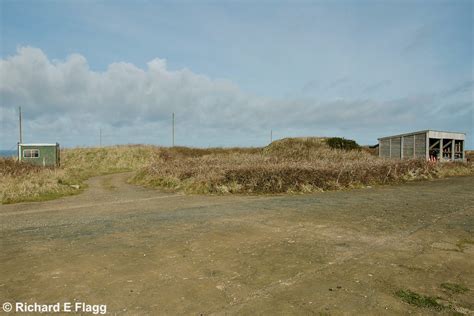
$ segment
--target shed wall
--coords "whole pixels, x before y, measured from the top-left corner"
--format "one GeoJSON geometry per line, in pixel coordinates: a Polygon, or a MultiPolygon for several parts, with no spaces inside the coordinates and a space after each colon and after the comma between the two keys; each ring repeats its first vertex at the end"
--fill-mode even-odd
{"type": "Polygon", "coordinates": [[[415,137],[415,158],[426,158],[426,134],[416,134],[415,137]]]}
{"type": "Polygon", "coordinates": [[[21,145],[20,155],[22,161],[37,165],[53,166],[57,164],[59,160],[59,154],[56,146],[35,146],[21,145]],[[40,154],[38,158],[31,158],[23,157],[23,152],[28,149],[38,149],[40,154]]]}
{"type": "Polygon", "coordinates": [[[410,159],[414,157],[414,137],[412,136],[407,136],[403,137],[403,158],[408,159],[410,159]]]}
{"type": "Polygon", "coordinates": [[[390,157],[390,143],[389,139],[384,139],[379,141],[379,156],[387,158],[390,157]]]}
{"type": "Polygon", "coordinates": [[[401,137],[395,137],[391,139],[391,153],[390,157],[393,158],[401,158],[401,137]]]}
{"type": "MultiPolygon", "coordinates": [[[[430,151],[428,147],[432,144],[428,140],[437,140],[441,139],[443,144],[442,147],[443,156],[437,159],[450,160],[464,160],[464,148],[465,134],[461,133],[434,131],[429,130],[407,134],[403,134],[387,137],[379,138],[379,157],[401,159],[399,158],[408,159],[416,158],[427,159],[430,151]]],[[[439,151],[439,144],[436,148],[435,143],[433,151],[439,151]]]]}

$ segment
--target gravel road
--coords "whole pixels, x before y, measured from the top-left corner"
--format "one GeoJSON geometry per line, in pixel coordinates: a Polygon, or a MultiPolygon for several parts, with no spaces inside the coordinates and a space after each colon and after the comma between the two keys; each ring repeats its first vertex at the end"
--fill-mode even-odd
{"type": "Polygon", "coordinates": [[[0,302],[20,302],[48,304],[59,302],[84,302],[88,304],[106,304],[108,314],[124,315],[227,314],[251,315],[362,314],[450,314],[454,311],[467,314],[474,312],[474,177],[462,177],[356,190],[303,195],[245,196],[210,196],[174,194],[128,185],[125,180],[132,174],[115,174],[89,179],[89,188],[83,194],[46,202],[0,205],[0,302]],[[403,288],[420,294],[436,297],[442,305],[451,306],[440,311],[408,304],[394,294],[403,288]],[[459,284],[471,289],[464,293],[457,293],[442,287],[443,283],[459,284]]]}

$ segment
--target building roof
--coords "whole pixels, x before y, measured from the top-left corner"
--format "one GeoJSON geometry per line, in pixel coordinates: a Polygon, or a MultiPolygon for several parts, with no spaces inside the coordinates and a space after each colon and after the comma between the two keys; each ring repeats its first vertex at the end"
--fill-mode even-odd
{"type": "Polygon", "coordinates": [[[414,132],[401,134],[388,136],[378,138],[378,140],[384,139],[397,137],[408,136],[418,134],[425,134],[430,132],[443,133],[451,134],[466,135],[466,133],[460,132],[441,131],[433,130],[421,130],[423,131],[418,131],[414,132]]]}
{"type": "Polygon", "coordinates": [[[21,143],[17,145],[22,146],[54,146],[54,147],[58,145],[59,144],[53,143],[55,144],[49,143],[21,143]]]}

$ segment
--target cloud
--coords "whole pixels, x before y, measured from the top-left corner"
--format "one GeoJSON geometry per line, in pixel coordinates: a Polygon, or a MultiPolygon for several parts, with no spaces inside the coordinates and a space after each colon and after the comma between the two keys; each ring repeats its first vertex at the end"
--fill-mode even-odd
{"type": "Polygon", "coordinates": [[[378,82],[376,82],[375,84],[371,84],[362,91],[368,94],[376,92],[385,88],[390,85],[391,85],[392,81],[390,80],[382,80],[378,82]]]}
{"type": "MultiPolygon", "coordinates": [[[[472,100],[466,99],[466,89],[472,89],[472,82],[446,88],[446,92],[451,98],[437,98],[436,92],[430,95],[402,96],[396,99],[364,99],[364,88],[361,84],[360,98],[320,98],[316,96],[293,96],[287,99],[276,99],[248,94],[230,81],[213,79],[186,69],[170,70],[165,59],[155,58],[143,69],[126,62],[112,63],[102,72],[91,70],[85,57],[78,54],[69,55],[65,60],[50,60],[41,49],[30,47],[20,47],[15,55],[0,60],[0,84],[2,141],[0,147],[8,147],[16,142],[16,108],[21,105],[25,114],[25,133],[28,141],[60,141],[65,145],[89,145],[97,143],[98,128],[105,129],[106,143],[144,143],[169,144],[170,114],[176,112],[178,130],[177,137],[182,144],[198,146],[219,145],[261,145],[266,142],[268,129],[274,129],[281,137],[289,135],[338,135],[358,139],[362,142],[375,143],[378,136],[421,128],[458,129],[468,129],[472,127],[472,110],[472,100]],[[455,93],[464,94],[464,99],[452,98],[455,93]],[[464,113],[461,118],[457,113],[464,113]]],[[[373,82],[372,89],[388,85],[391,81],[373,82]]],[[[338,85],[348,82],[342,78],[339,82],[329,82],[325,85],[338,85]]]]}

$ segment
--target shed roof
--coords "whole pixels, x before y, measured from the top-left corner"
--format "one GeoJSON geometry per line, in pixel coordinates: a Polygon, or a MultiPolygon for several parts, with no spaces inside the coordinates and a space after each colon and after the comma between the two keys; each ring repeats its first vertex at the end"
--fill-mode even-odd
{"type": "Polygon", "coordinates": [[[44,146],[42,147],[47,146],[54,146],[54,147],[58,145],[57,143],[51,144],[53,143],[21,143],[17,145],[22,146],[44,146]]]}
{"type": "Polygon", "coordinates": [[[425,134],[430,132],[441,133],[449,134],[462,135],[466,135],[466,133],[460,132],[439,131],[437,131],[439,130],[421,130],[423,131],[419,131],[401,134],[394,135],[378,138],[378,140],[391,138],[398,137],[414,135],[419,134],[425,134]]]}

